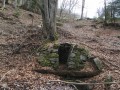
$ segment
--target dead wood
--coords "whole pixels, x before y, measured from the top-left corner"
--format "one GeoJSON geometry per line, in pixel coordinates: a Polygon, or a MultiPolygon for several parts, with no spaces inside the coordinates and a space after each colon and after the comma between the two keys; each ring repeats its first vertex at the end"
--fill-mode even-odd
{"type": "Polygon", "coordinates": [[[57,71],[53,70],[51,70],[47,69],[49,70],[39,69],[35,69],[37,70],[33,70],[39,73],[48,74],[53,74],[61,76],[67,76],[72,77],[83,78],[87,78],[95,76],[99,74],[100,74],[101,71],[97,70],[92,72],[78,71],[76,71],[70,70],[71,71],[65,70],[55,70],[57,71]]]}

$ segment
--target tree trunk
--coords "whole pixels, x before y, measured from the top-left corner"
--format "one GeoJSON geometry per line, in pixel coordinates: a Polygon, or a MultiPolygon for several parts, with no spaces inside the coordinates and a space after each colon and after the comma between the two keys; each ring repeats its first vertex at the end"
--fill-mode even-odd
{"type": "Polygon", "coordinates": [[[113,21],[113,7],[111,3],[111,10],[110,14],[111,24],[113,21]]]}
{"type": "Polygon", "coordinates": [[[106,4],[106,0],[104,0],[104,5],[105,13],[105,17],[104,24],[107,24],[107,9],[106,4]]]}
{"type": "Polygon", "coordinates": [[[83,19],[84,8],[85,4],[85,0],[82,0],[82,6],[81,15],[81,19],[83,19]]]}
{"type": "Polygon", "coordinates": [[[6,0],[2,0],[3,4],[3,8],[5,8],[5,4],[6,0]]]}
{"type": "Polygon", "coordinates": [[[57,1],[59,0],[41,0],[41,4],[42,2],[41,6],[41,10],[43,22],[43,28],[45,33],[44,33],[47,38],[48,39],[52,41],[54,41],[56,38],[56,17],[57,5],[57,1]]]}
{"type": "Polygon", "coordinates": [[[115,4],[113,4],[113,20],[114,26],[116,21],[115,18],[115,4]]]}

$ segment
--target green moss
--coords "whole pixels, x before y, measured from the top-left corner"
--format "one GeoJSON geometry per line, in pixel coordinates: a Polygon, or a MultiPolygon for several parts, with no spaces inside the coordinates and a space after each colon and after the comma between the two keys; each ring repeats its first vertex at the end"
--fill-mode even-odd
{"type": "Polygon", "coordinates": [[[55,33],[55,41],[59,39],[58,37],[59,37],[58,33],[55,33]]]}
{"type": "Polygon", "coordinates": [[[17,19],[20,15],[20,13],[18,8],[16,8],[14,14],[13,12],[13,17],[14,15],[17,19]]]}
{"type": "Polygon", "coordinates": [[[57,22],[56,25],[59,26],[63,26],[63,23],[59,22],[57,22]]]}
{"type": "Polygon", "coordinates": [[[38,59],[39,64],[42,66],[46,66],[53,67],[55,69],[57,69],[59,65],[59,62],[56,61],[55,63],[51,63],[50,59],[53,58],[54,59],[55,58],[59,58],[59,55],[55,53],[47,53],[44,55],[40,55],[38,59]]]}
{"type": "Polygon", "coordinates": [[[56,49],[58,49],[60,45],[58,44],[54,44],[53,48],[56,49]]]}
{"type": "Polygon", "coordinates": [[[86,57],[88,57],[89,54],[88,51],[83,48],[79,48],[75,47],[73,51],[73,52],[75,55],[75,57],[71,58],[74,60],[71,60],[75,63],[75,67],[74,65],[75,69],[80,69],[84,68],[84,64],[83,60],[80,60],[80,55],[82,55],[86,57]]]}
{"type": "Polygon", "coordinates": [[[56,53],[50,53],[50,55],[49,53],[47,57],[50,58],[59,58],[59,55],[56,53]]]}
{"type": "Polygon", "coordinates": [[[52,64],[52,66],[55,70],[58,69],[59,65],[59,62],[54,63],[56,64],[52,64]]]}
{"type": "Polygon", "coordinates": [[[80,51],[81,56],[82,55],[88,56],[89,54],[89,52],[84,48],[78,48],[76,49],[79,53],[80,51]]]}
{"type": "Polygon", "coordinates": [[[82,64],[84,64],[80,59],[81,52],[77,51],[75,59],[76,70],[77,68],[81,68],[81,66],[85,66],[82,64]]]}
{"type": "Polygon", "coordinates": [[[39,64],[42,66],[51,66],[51,64],[49,60],[43,55],[41,55],[38,59],[39,64]]]}

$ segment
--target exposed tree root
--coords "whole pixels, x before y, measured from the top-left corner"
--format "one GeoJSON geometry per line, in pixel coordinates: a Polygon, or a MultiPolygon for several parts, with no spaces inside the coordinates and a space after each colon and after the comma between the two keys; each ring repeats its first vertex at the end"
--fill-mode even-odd
{"type": "Polygon", "coordinates": [[[38,70],[33,70],[39,73],[48,74],[53,74],[61,76],[67,76],[72,77],[83,78],[87,78],[95,76],[99,74],[100,74],[101,71],[98,70],[91,72],[77,71],[69,70],[71,71],[65,70],[55,70],[57,71],[53,70],[48,70],[40,69],[36,69],[38,70]]]}

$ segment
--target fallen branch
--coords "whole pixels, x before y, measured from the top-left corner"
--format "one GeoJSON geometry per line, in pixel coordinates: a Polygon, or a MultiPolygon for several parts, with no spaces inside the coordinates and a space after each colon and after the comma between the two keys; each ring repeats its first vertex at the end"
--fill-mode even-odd
{"type": "Polygon", "coordinates": [[[45,69],[47,70],[43,69],[35,69],[37,70],[33,70],[39,73],[46,74],[53,74],[61,76],[67,76],[71,77],[84,78],[92,77],[97,75],[100,74],[101,71],[95,70],[97,71],[89,72],[79,71],[69,70],[71,71],[67,70],[55,70],[45,69]]]}
{"type": "Polygon", "coordinates": [[[4,78],[5,80],[5,76],[9,74],[11,74],[11,72],[15,71],[15,69],[11,69],[13,70],[10,70],[4,74],[0,80],[1,83],[4,78]]]}
{"type": "Polygon", "coordinates": [[[83,83],[70,82],[58,80],[51,80],[48,82],[60,82],[68,84],[79,85],[98,85],[111,84],[120,84],[120,82],[108,82],[96,83],[87,83],[81,82],[83,83]]]}

